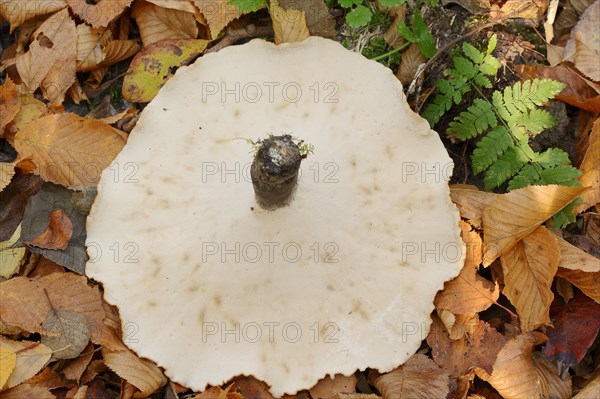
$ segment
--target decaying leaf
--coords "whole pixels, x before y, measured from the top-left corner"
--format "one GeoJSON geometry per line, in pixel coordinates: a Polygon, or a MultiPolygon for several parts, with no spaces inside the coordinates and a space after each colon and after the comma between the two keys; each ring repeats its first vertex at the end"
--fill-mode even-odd
{"type": "MultiPolygon", "coordinates": [[[[578,179],[584,187],[589,187],[591,188],[581,194],[582,204],[577,206],[575,211],[580,212],[590,207],[597,205],[600,201],[600,117],[594,123],[589,138],[588,147],[583,159],[579,168],[583,175],[578,179]]],[[[600,64],[600,56],[598,56],[598,61],[600,64]]]]}
{"type": "Polygon", "coordinates": [[[208,41],[199,39],[195,40],[176,39],[178,40],[164,40],[144,48],[143,50],[138,53],[131,63],[127,74],[123,82],[123,97],[131,102],[149,102],[158,92],[171,75],[171,69],[190,62],[193,58],[202,53],[208,44],[208,41]]]}
{"type": "Polygon", "coordinates": [[[472,334],[479,322],[478,314],[455,314],[445,309],[435,310],[444,325],[449,335],[450,339],[455,340],[461,339],[466,334],[472,334]]]}
{"type": "Polygon", "coordinates": [[[402,54],[401,61],[396,75],[402,84],[406,86],[411,83],[416,73],[419,66],[427,60],[420,50],[419,43],[412,43],[402,54]]]}
{"type": "Polygon", "coordinates": [[[51,349],[42,344],[36,342],[26,341],[15,341],[4,338],[0,336],[0,346],[3,352],[10,351],[16,355],[15,364],[12,372],[8,377],[5,387],[10,388],[15,387],[36,374],[47,364],[51,357],[51,349]]]}
{"type": "Polygon", "coordinates": [[[498,195],[483,212],[484,239],[484,266],[490,265],[496,258],[506,253],[520,240],[529,234],[569,203],[585,190],[585,188],[553,185],[545,186],[531,186],[514,190],[506,194],[498,195]]]}
{"type": "Polygon", "coordinates": [[[384,399],[391,399],[404,397],[414,399],[420,399],[443,398],[447,396],[449,392],[449,375],[443,371],[430,359],[426,355],[414,354],[408,361],[398,368],[390,372],[373,378],[373,384],[382,395],[384,399]]]}
{"type": "Polygon", "coordinates": [[[328,376],[320,380],[314,387],[309,390],[312,399],[329,399],[337,393],[350,393],[355,392],[357,382],[357,378],[353,375],[349,376],[338,374],[332,378],[328,376]]]}
{"type": "Polygon", "coordinates": [[[444,5],[453,4],[458,4],[472,14],[479,14],[488,13],[491,8],[490,1],[488,0],[443,0],[440,2],[444,5]]]}
{"type": "Polygon", "coordinates": [[[64,375],[55,371],[50,367],[46,367],[40,373],[29,379],[24,383],[46,388],[51,390],[59,388],[71,388],[77,385],[73,381],[69,381],[64,375]]]}
{"type": "Polygon", "coordinates": [[[210,28],[211,37],[215,39],[219,34],[228,24],[242,15],[234,5],[228,4],[230,0],[215,0],[211,1],[199,0],[193,0],[193,2],[205,18],[210,28]]]}
{"type": "Polygon", "coordinates": [[[21,226],[19,225],[10,238],[6,241],[0,243],[0,258],[3,262],[0,262],[0,276],[7,279],[17,272],[19,267],[26,253],[25,247],[20,247],[12,248],[13,244],[15,244],[19,238],[21,233],[21,226]]]}
{"type": "Polygon", "coordinates": [[[21,174],[15,176],[9,185],[2,191],[0,191],[0,242],[9,240],[21,222],[25,211],[28,199],[33,195],[39,191],[42,185],[42,181],[38,176],[21,174]]]}
{"type": "Polygon", "coordinates": [[[88,367],[94,354],[94,348],[93,343],[89,342],[80,355],[75,359],[68,364],[62,371],[62,373],[67,379],[79,382],[83,374],[88,367]]]}
{"type": "Polygon", "coordinates": [[[49,0],[30,0],[24,1],[4,0],[0,0],[0,15],[5,19],[10,22],[11,26],[10,29],[11,33],[24,22],[35,17],[52,13],[67,7],[67,3],[63,0],[47,1],[49,0]]]}
{"type": "Polygon", "coordinates": [[[543,353],[537,352],[533,354],[533,363],[538,375],[544,398],[563,399],[571,399],[572,395],[571,378],[568,374],[563,378],[559,375],[556,364],[547,359],[543,353]]]}
{"type": "Polygon", "coordinates": [[[559,264],[560,254],[556,237],[544,227],[540,226],[515,245],[505,254],[500,257],[502,264],[505,286],[503,293],[515,307],[519,315],[521,329],[525,332],[531,331],[544,324],[550,324],[549,309],[554,297],[551,286],[559,264]]]}
{"type": "Polygon", "coordinates": [[[72,237],[73,229],[72,223],[66,214],[60,209],[58,209],[51,212],[48,227],[43,232],[32,240],[25,243],[42,248],[49,249],[66,249],[69,241],[72,237]]]}
{"type": "Polygon", "coordinates": [[[226,387],[225,391],[228,391],[227,399],[259,398],[264,399],[274,399],[274,397],[270,394],[268,385],[264,382],[250,376],[251,377],[241,377],[235,378],[233,382],[226,387]],[[236,393],[241,396],[238,398],[234,397],[236,393]]]}
{"type": "Polygon", "coordinates": [[[28,384],[22,384],[4,392],[0,393],[0,399],[21,399],[25,398],[46,399],[56,399],[56,397],[50,390],[46,388],[28,384]]]}
{"type": "Polygon", "coordinates": [[[78,15],[82,19],[94,27],[107,27],[110,22],[117,17],[130,5],[133,0],[102,0],[91,2],[84,0],[65,0],[74,13],[78,15]]]}
{"type": "Polygon", "coordinates": [[[69,311],[57,311],[52,309],[42,323],[42,328],[50,333],[47,335],[43,335],[41,340],[43,344],[52,349],[53,353],[53,358],[60,359],[72,359],[78,356],[82,352],[89,342],[91,334],[90,326],[85,317],[81,314],[69,311]]]}
{"type": "Polygon", "coordinates": [[[590,381],[588,383],[578,394],[573,397],[573,399],[588,399],[597,398],[600,393],[600,374],[596,374],[596,376],[590,381]]]}
{"type": "Polygon", "coordinates": [[[0,391],[4,387],[13,371],[16,365],[17,356],[15,352],[11,348],[4,346],[0,346],[0,391]]]}
{"type": "Polygon", "coordinates": [[[85,24],[81,24],[77,26],[77,72],[89,71],[97,67],[103,62],[106,57],[106,53],[104,47],[111,41],[112,37],[111,31],[105,28],[93,28],[85,24]]]}
{"type": "Polygon", "coordinates": [[[537,23],[541,20],[546,10],[548,3],[544,0],[508,0],[499,7],[495,5],[493,6],[491,16],[496,19],[505,18],[517,18],[531,20],[537,23]]]}
{"type": "Polygon", "coordinates": [[[129,350],[123,347],[123,350],[113,351],[103,348],[102,353],[105,364],[118,375],[133,385],[141,391],[133,396],[135,397],[146,397],[168,382],[166,378],[157,366],[147,360],[141,359],[134,354],[129,350]]]}
{"type": "Polygon", "coordinates": [[[19,111],[22,105],[20,98],[20,94],[17,87],[9,77],[7,77],[4,83],[0,87],[0,104],[3,104],[0,108],[0,135],[4,128],[16,115],[19,111]]]}
{"type": "Polygon", "coordinates": [[[164,40],[174,40],[197,39],[199,31],[194,15],[195,14],[170,8],[164,8],[145,1],[136,1],[133,7],[132,16],[135,18],[139,28],[143,43],[145,47],[157,42],[164,40]]]}
{"type": "Polygon", "coordinates": [[[141,49],[141,45],[137,41],[131,40],[111,40],[106,46],[104,50],[106,54],[106,56],[99,66],[109,66],[129,58],[135,55],[141,49]]]}
{"type": "Polygon", "coordinates": [[[478,228],[481,227],[483,212],[496,197],[496,194],[479,190],[476,186],[459,184],[450,185],[450,195],[453,202],[458,206],[462,218],[468,219],[471,224],[478,228]]]}
{"type": "Polygon", "coordinates": [[[573,284],[588,296],[600,304],[600,261],[595,257],[570,244],[563,239],[558,239],[559,246],[561,253],[561,258],[557,275],[563,278],[573,284]]]}
{"type": "Polygon", "coordinates": [[[565,375],[568,368],[581,361],[598,334],[600,327],[600,305],[581,293],[577,293],[572,300],[567,303],[560,299],[554,301],[551,308],[551,315],[554,326],[547,329],[548,340],[544,350],[549,359],[557,362],[559,374],[565,375]]]}
{"type": "Polygon", "coordinates": [[[303,10],[289,9],[285,9],[279,5],[277,1],[272,1],[270,7],[270,14],[272,19],[275,38],[275,43],[277,44],[302,41],[310,36],[306,21],[306,15],[303,10]]]}
{"type": "Polygon", "coordinates": [[[4,163],[0,163],[0,191],[1,191],[8,186],[12,179],[15,174],[15,163],[6,163],[2,162],[4,163]]]}
{"type": "Polygon", "coordinates": [[[598,35],[598,22],[600,19],[600,2],[596,1],[587,8],[571,32],[571,36],[568,42],[566,43],[564,56],[565,60],[574,62],[576,68],[587,76],[593,81],[600,81],[600,35],[598,35]]]}
{"type": "Polygon", "coordinates": [[[309,31],[312,36],[318,36],[335,39],[337,33],[335,28],[336,24],[335,20],[331,14],[325,2],[321,0],[279,0],[279,5],[285,9],[292,9],[304,11],[306,18],[306,23],[309,31]]]}
{"type": "Polygon", "coordinates": [[[14,140],[15,146],[21,158],[31,157],[38,167],[36,172],[45,180],[68,186],[85,186],[92,187],[97,185],[101,173],[111,162],[125,144],[124,134],[108,125],[97,120],[84,118],[70,113],[64,113],[45,116],[29,124],[16,135],[14,140]]]}
{"type": "Polygon", "coordinates": [[[50,16],[33,34],[34,39],[26,53],[17,57],[16,66],[20,76],[29,92],[33,93],[37,88],[41,88],[44,97],[54,104],[60,104],[64,98],[64,94],[75,81],[76,59],[76,43],[77,37],[75,25],[69,14],[68,10],[64,9],[50,16]]]}

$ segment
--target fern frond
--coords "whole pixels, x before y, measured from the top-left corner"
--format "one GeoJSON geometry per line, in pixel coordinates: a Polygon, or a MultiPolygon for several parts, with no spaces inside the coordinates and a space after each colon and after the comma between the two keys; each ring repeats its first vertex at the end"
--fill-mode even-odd
{"type": "Polygon", "coordinates": [[[515,125],[521,126],[525,128],[534,135],[536,135],[549,128],[554,126],[556,123],[556,119],[548,111],[541,109],[533,109],[528,112],[526,111],[516,116],[515,121],[515,125]]]}
{"type": "Polygon", "coordinates": [[[490,127],[495,128],[498,122],[491,105],[487,101],[480,99],[475,99],[473,104],[466,111],[455,117],[454,121],[450,123],[447,131],[449,135],[454,136],[461,140],[472,138],[482,133],[490,127]]]}
{"type": "Polygon", "coordinates": [[[561,165],[570,165],[568,153],[561,149],[557,148],[550,148],[538,155],[534,161],[540,164],[544,168],[549,168],[561,165]]]}
{"type": "Polygon", "coordinates": [[[473,151],[472,158],[472,167],[474,173],[480,173],[485,170],[497,160],[506,150],[514,145],[512,138],[504,126],[497,126],[493,129],[477,143],[477,148],[473,151]]]}
{"type": "Polygon", "coordinates": [[[542,184],[556,184],[570,186],[579,186],[580,182],[577,180],[581,173],[578,169],[572,166],[562,165],[542,170],[540,174],[542,179],[542,184]]]}
{"type": "Polygon", "coordinates": [[[509,191],[527,186],[536,184],[540,179],[540,175],[534,166],[530,164],[526,164],[518,173],[509,183],[507,189],[509,191]]]}
{"type": "Polygon", "coordinates": [[[467,42],[463,42],[462,49],[464,54],[476,64],[481,64],[487,54],[485,54],[481,52],[476,48],[474,46],[467,42]]]}
{"type": "Polygon", "coordinates": [[[513,147],[511,147],[494,163],[489,168],[484,179],[484,184],[486,189],[493,189],[498,187],[514,176],[520,171],[522,167],[526,165],[528,161],[520,151],[513,147]]]}

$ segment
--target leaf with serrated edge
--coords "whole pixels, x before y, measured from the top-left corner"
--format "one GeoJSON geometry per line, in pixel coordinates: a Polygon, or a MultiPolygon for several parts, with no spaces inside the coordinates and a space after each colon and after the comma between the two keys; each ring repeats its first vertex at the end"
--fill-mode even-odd
{"type": "Polygon", "coordinates": [[[271,4],[270,11],[271,17],[273,22],[273,26],[276,44],[302,41],[308,37],[309,33],[307,25],[305,12],[300,10],[291,9],[284,9],[275,2],[271,4]]]}
{"type": "Polygon", "coordinates": [[[577,213],[581,212],[588,208],[600,203],[600,118],[594,122],[589,138],[588,145],[586,152],[579,168],[583,175],[578,179],[583,186],[592,187],[581,195],[583,203],[574,209],[577,213]]]}
{"type": "Polygon", "coordinates": [[[31,157],[38,167],[36,174],[40,175],[44,180],[70,187],[75,186],[85,186],[92,187],[96,186],[100,177],[100,172],[106,168],[123,147],[125,143],[124,135],[119,131],[97,120],[84,118],[74,114],[66,113],[45,116],[29,124],[15,136],[14,144],[21,158],[31,157]]]}
{"type": "Polygon", "coordinates": [[[199,31],[194,15],[187,12],[169,8],[163,8],[144,1],[134,3],[132,15],[139,27],[142,40],[144,47],[148,46],[159,41],[168,39],[172,40],[179,39],[197,39],[199,31]]]}
{"type": "Polygon", "coordinates": [[[450,196],[452,201],[458,206],[461,216],[462,217],[468,219],[471,224],[479,228],[481,225],[481,221],[484,211],[495,198],[497,194],[479,190],[476,186],[460,184],[450,185],[450,196]]]}
{"type": "Polygon", "coordinates": [[[496,258],[506,253],[520,240],[529,234],[569,203],[586,189],[584,188],[549,185],[547,186],[531,186],[520,189],[514,190],[506,194],[498,195],[494,201],[485,209],[483,215],[484,237],[484,266],[490,265],[496,258]]]}
{"type": "Polygon", "coordinates": [[[10,348],[4,346],[0,346],[0,390],[2,389],[8,380],[14,369],[16,365],[17,356],[15,352],[10,348]]]}
{"type": "Polygon", "coordinates": [[[0,337],[0,348],[6,348],[12,351],[16,354],[16,360],[14,369],[8,378],[5,387],[10,388],[15,387],[36,374],[47,364],[50,359],[52,353],[51,349],[42,344],[36,342],[26,341],[16,341],[10,340],[0,337]]]}
{"type": "Polygon", "coordinates": [[[35,17],[50,14],[67,7],[65,0],[56,0],[52,1],[44,0],[27,0],[26,5],[24,1],[20,4],[15,4],[15,0],[0,0],[0,15],[10,22],[10,32],[11,32],[24,22],[35,17]]]}
{"type": "Polygon", "coordinates": [[[130,5],[133,0],[102,0],[91,3],[85,0],[66,0],[73,12],[85,21],[94,27],[107,27],[110,22],[116,18],[130,5]]]}
{"type": "Polygon", "coordinates": [[[139,358],[129,350],[125,348],[119,351],[113,351],[103,348],[102,353],[105,364],[119,376],[133,385],[141,391],[141,397],[145,397],[153,393],[167,382],[166,378],[157,366],[147,360],[139,358]]]}
{"type": "Polygon", "coordinates": [[[229,0],[214,0],[210,1],[200,0],[193,0],[193,2],[205,18],[210,29],[211,36],[213,39],[217,37],[222,30],[231,22],[241,16],[243,14],[233,5],[229,4],[229,0]]]}

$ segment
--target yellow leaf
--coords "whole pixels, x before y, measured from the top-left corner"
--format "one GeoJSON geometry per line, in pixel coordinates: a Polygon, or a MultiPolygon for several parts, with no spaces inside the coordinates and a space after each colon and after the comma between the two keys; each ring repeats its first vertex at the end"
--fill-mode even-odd
{"type": "MultiPolygon", "coordinates": [[[[10,129],[11,133],[13,134],[20,130],[25,126],[35,120],[49,113],[47,106],[42,102],[29,95],[21,95],[20,100],[22,105],[19,111],[14,118],[7,129],[10,129]]],[[[8,141],[11,141],[10,137],[8,141]]]]}
{"type": "Polygon", "coordinates": [[[277,1],[271,1],[270,12],[272,20],[276,44],[295,42],[300,42],[310,36],[307,25],[305,12],[301,10],[289,9],[285,9],[280,6],[277,1]]]}
{"type": "Polygon", "coordinates": [[[175,40],[164,40],[147,47],[138,53],[130,65],[128,72],[123,81],[123,96],[127,101],[134,102],[148,102],[153,99],[168,79],[170,68],[184,64],[194,57],[203,52],[209,41],[199,39],[186,40],[180,39],[175,40]]]}
{"type": "Polygon", "coordinates": [[[27,20],[39,16],[55,12],[68,6],[64,0],[57,0],[53,1],[43,0],[29,0],[25,1],[5,0],[0,0],[0,15],[11,23],[10,32],[27,20]]]}
{"type": "Polygon", "coordinates": [[[37,172],[44,180],[67,186],[87,186],[92,187],[97,185],[102,170],[109,166],[111,162],[123,147],[125,143],[124,135],[119,131],[97,120],[84,118],[70,113],[45,116],[27,125],[15,135],[14,143],[21,159],[31,157],[33,161],[38,167],[37,172]]]}
{"type": "Polygon", "coordinates": [[[157,366],[147,360],[138,358],[137,356],[127,349],[117,351],[113,351],[103,348],[102,352],[104,363],[118,375],[142,391],[134,396],[137,397],[147,397],[167,382],[166,378],[157,366]]]}
{"type": "Polygon", "coordinates": [[[560,253],[556,237],[545,228],[540,225],[536,230],[512,247],[506,254],[502,255],[501,259],[505,285],[503,292],[515,307],[519,315],[521,329],[525,332],[531,331],[544,324],[550,325],[549,307],[554,297],[551,288],[554,277],[557,271],[560,258],[560,253]]]}
{"type": "Polygon", "coordinates": [[[228,4],[230,0],[214,0],[210,1],[202,0],[193,0],[193,2],[205,18],[210,29],[211,36],[214,40],[223,29],[232,21],[238,18],[242,15],[235,6],[228,4]]]}
{"type": "Polygon", "coordinates": [[[4,386],[8,380],[15,367],[17,357],[14,351],[7,347],[2,346],[0,349],[0,391],[4,386]]]}
{"type": "Polygon", "coordinates": [[[143,43],[145,47],[160,41],[170,39],[197,39],[199,31],[194,15],[188,12],[170,8],[163,8],[151,3],[144,1],[139,1],[134,4],[132,15],[135,18],[139,28],[143,43]]]}
{"type": "Polygon", "coordinates": [[[545,221],[554,215],[586,189],[582,187],[572,187],[553,185],[545,186],[531,186],[520,189],[514,190],[506,194],[498,195],[483,212],[484,242],[484,266],[488,266],[498,257],[506,253],[520,240],[529,234],[545,221]]]}
{"type": "Polygon", "coordinates": [[[19,238],[21,234],[21,226],[20,224],[8,240],[0,243],[0,276],[9,279],[18,269],[26,252],[25,247],[10,248],[19,238]]]}
{"type": "MultiPolygon", "coordinates": [[[[590,207],[594,206],[600,202],[600,117],[593,124],[589,139],[588,146],[583,159],[579,168],[583,174],[579,179],[582,185],[591,188],[581,194],[583,203],[575,208],[576,213],[581,212],[590,207]]],[[[600,57],[596,60],[600,63],[600,57]]]]}
{"type": "Polygon", "coordinates": [[[110,22],[117,17],[130,5],[133,0],[103,0],[91,2],[84,0],[66,0],[66,1],[75,14],[94,27],[107,27],[110,22]]]}
{"type": "Polygon", "coordinates": [[[42,344],[29,341],[16,341],[10,340],[0,337],[0,351],[9,350],[16,354],[15,366],[6,383],[7,388],[15,387],[36,374],[47,364],[51,357],[52,352],[51,349],[42,344]]]}

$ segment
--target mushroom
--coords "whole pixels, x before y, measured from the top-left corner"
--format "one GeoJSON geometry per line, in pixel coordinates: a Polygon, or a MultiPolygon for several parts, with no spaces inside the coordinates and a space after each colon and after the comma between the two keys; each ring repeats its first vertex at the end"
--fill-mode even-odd
{"type": "Polygon", "coordinates": [[[223,383],[238,375],[251,375],[268,383],[273,396],[305,390],[327,375],[350,374],[370,366],[384,373],[402,364],[417,351],[429,328],[434,296],[444,283],[460,273],[465,252],[458,229],[459,213],[450,200],[448,184],[453,165],[438,135],[408,106],[402,88],[390,70],[325,38],[311,37],[303,42],[275,45],[259,39],[203,56],[192,65],[180,68],[143,112],[124,149],[103,173],[97,198],[87,221],[88,276],[103,284],[105,299],[120,308],[125,343],[139,355],[155,361],[172,380],[196,390],[223,383]],[[274,203],[261,192],[261,165],[253,165],[253,154],[271,153],[269,162],[288,162],[299,154],[291,147],[285,156],[272,149],[283,141],[301,151],[300,169],[282,180],[294,182],[274,203]]]}

